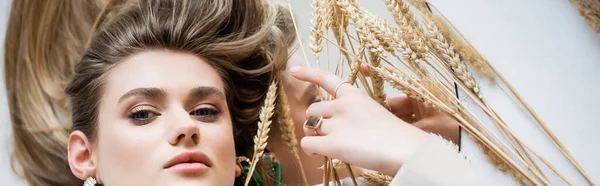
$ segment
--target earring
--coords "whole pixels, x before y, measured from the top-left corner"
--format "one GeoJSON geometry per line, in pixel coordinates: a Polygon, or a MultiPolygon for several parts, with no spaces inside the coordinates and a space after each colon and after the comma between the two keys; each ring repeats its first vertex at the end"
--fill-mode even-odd
{"type": "Polygon", "coordinates": [[[237,157],[236,158],[236,163],[237,167],[236,168],[240,170],[240,174],[235,176],[245,175],[244,174],[249,170],[245,170],[244,166],[248,166],[246,168],[250,167],[249,166],[249,159],[247,157],[243,156],[239,156],[237,157]]]}
{"type": "Polygon", "coordinates": [[[90,177],[86,179],[83,185],[84,186],[95,186],[97,182],[96,181],[93,177],[90,177]]]}

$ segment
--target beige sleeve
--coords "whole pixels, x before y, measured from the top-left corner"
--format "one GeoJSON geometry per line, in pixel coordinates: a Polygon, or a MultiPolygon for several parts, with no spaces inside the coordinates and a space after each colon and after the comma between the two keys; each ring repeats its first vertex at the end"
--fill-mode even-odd
{"type": "Polygon", "coordinates": [[[492,185],[475,172],[474,168],[464,158],[448,145],[444,140],[439,137],[431,135],[425,144],[406,162],[398,172],[390,184],[390,186],[473,186],[492,185]]]}

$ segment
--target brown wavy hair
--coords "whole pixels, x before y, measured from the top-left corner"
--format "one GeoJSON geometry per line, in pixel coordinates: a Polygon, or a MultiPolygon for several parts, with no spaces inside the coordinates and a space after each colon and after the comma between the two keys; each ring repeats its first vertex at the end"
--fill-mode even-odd
{"type": "MultiPolygon", "coordinates": [[[[226,95],[234,127],[234,133],[237,156],[250,154],[259,111],[269,84],[287,58],[288,41],[276,23],[279,9],[260,0],[241,1],[237,0],[202,1],[196,0],[174,0],[170,1],[150,0],[133,1],[117,0],[107,5],[105,15],[98,17],[99,27],[88,44],[89,48],[85,49],[86,36],[90,35],[95,16],[87,16],[78,26],[75,22],[65,23],[78,37],[58,41],[59,37],[47,36],[75,51],[70,54],[67,49],[56,49],[57,52],[49,55],[72,59],[82,59],[74,68],[51,64],[46,65],[65,71],[64,76],[72,76],[72,80],[66,89],[70,99],[70,105],[65,101],[49,99],[49,95],[65,95],[64,92],[50,93],[40,90],[41,84],[31,84],[31,89],[23,90],[16,85],[49,78],[32,73],[27,75],[30,79],[21,79],[23,75],[6,74],[7,89],[9,93],[15,145],[13,156],[21,165],[23,174],[31,185],[77,185],[83,183],[71,175],[66,158],[66,140],[70,131],[80,130],[93,140],[96,132],[95,127],[98,112],[97,108],[106,74],[124,59],[141,51],[160,49],[191,53],[203,58],[220,73],[226,89],[226,95]],[[21,90],[24,95],[35,95],[37,99],[14,94],[16,90],[21,90]],[[37,120],[21,118],[42,113],[37,120]],[[67,119],[58,120],[61,114],[67,119]],[[69,120],[72,112],[72,128],[69,120]]],[[[8,40],[9,35],[17,35],[22,27],[11,27],[18,24],[33,26],[31,21],[19,20],[15,17],[23,13],[24,7],[20,8],[20,14],[14,3],[9,28],[14,28],[7,33],[5,64],[22,65],[32,68],[39,68],[40,58],[30,59],[38,53],[24,53],[20,50],[8,50],[9,46],[14,47],[16,42],[26,46],[49,50],[50,46],[8,40]]],[[[70,10],[72,14],[97,14],[101,7],[93,3],[86,9],[70,10]]],[[[79,8],[84,7],[83,1],[68,1],[73,8],[79,2],[79,8]]],[[[13,72],[24,72],[23,68],[12,67],[13,72]]],[[[56,89],[65,87],[65,84],[50,86],[56,89]]],[[[40,28],[31,32],[44,32],[40,28]]],[[[53,63],[67,63],[60,60],[53,63]]],[[[50,72],[47,68],[39,71],[50,72]]]]}
{"type": "Polygon", "coordinates": [[[27,180],[30,185],[73,185],[79,182],[71,173],[67,161],[67,146],[70,124],[70,111],[67,95],[63,92],[72,75],[75,64],[81,59],[92,25],[100,6],[93,1],[48,1],[22,0],[12,2],[8,26],[5,41],[4,61],[5,65],[4,74],[13,133],[13,150],[11,154],[11,166],[17,175],[27,180]]]}

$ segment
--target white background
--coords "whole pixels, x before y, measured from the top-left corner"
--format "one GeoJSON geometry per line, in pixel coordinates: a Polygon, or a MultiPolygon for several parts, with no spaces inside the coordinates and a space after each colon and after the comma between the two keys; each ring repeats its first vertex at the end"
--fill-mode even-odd
{"type": "MultiPolygon", "coordinates": [[[[600,38],[587,26],[574,7],[565,0],[491,0],[487,1],[475,0],[429,0],[442,11],[497,68],[538,113],[593,179],[596,184],[600,184],[600,149],[598,133],[600,129],[598,120],[600,100],[596,95],[600,95],[600,68],[600,38]]],[[[578,186],[587,184],[560,154],[528,119],[522,115],[509,99],[504,98],[501,89],[482,83],[484,96],[517,133],[527,143],[553,163],[572,181],[578,186]]],[[[5,91],[3,84],[0,93],[0,185],[25,185],[15,177],[10,168],[9,159],[10,136],[11,130],[5,91]]],[[[499,185],[512,185],[516,184],[511,178],[499,173],[485,163],[484,158],[470,142],[464,142],[463,148],[486,177],[493,179],[499,185]]],[[[308,43],[308,28],[310,16],[310,0],[293,0],[293,9],[300,27],[302,40],[308,43]]],[[[9,0],[0,0],[0,39],[2,48],[0,56],[3,60],[4,38],[10,5],[9,0]]],[[[378,15],[389,18],[389,14],[380,0],[360,0],[361,5],[378,15]]],[[[551,178],[553,185],[565,185],[555,178],[551,178]]]]}

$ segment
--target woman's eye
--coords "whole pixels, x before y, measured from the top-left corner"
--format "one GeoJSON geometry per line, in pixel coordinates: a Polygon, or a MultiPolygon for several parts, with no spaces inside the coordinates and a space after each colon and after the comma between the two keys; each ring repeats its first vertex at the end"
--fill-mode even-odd
{"type": "Polygon", "coordinates": [[[198,109],[191,112],[190,114],[194,116],[201,117],[209,117],[213,116],[218,115],[220,111],[216,110],[217,109],[205,108],[200,108],[202,109],[198,109]]]}
{"type": "Polygon", "coordinates": [[[145,121],[150,119],[155,116],[155,114],[149,111],[137,111],[139,112],[132,113],[130,117],[132,119],[139,121],[145,121]]]}
{"type": "Polygon", "coordinates": [[[220,110],[212,108],[200,108],[196,110],[195,110],[189,113],[194,117],[203,122],[211,122],[215,121],[220,113],[221,113],[220,110]]]}
{"type": "Polygon", "coordinates": [[[138,125],[142,125],[147,124],[151,122],[159,116],[161,115],[159,113],[147,108],[137,108],[131,112],[128,116],[129,120],[134,123],[138,125]]]}

